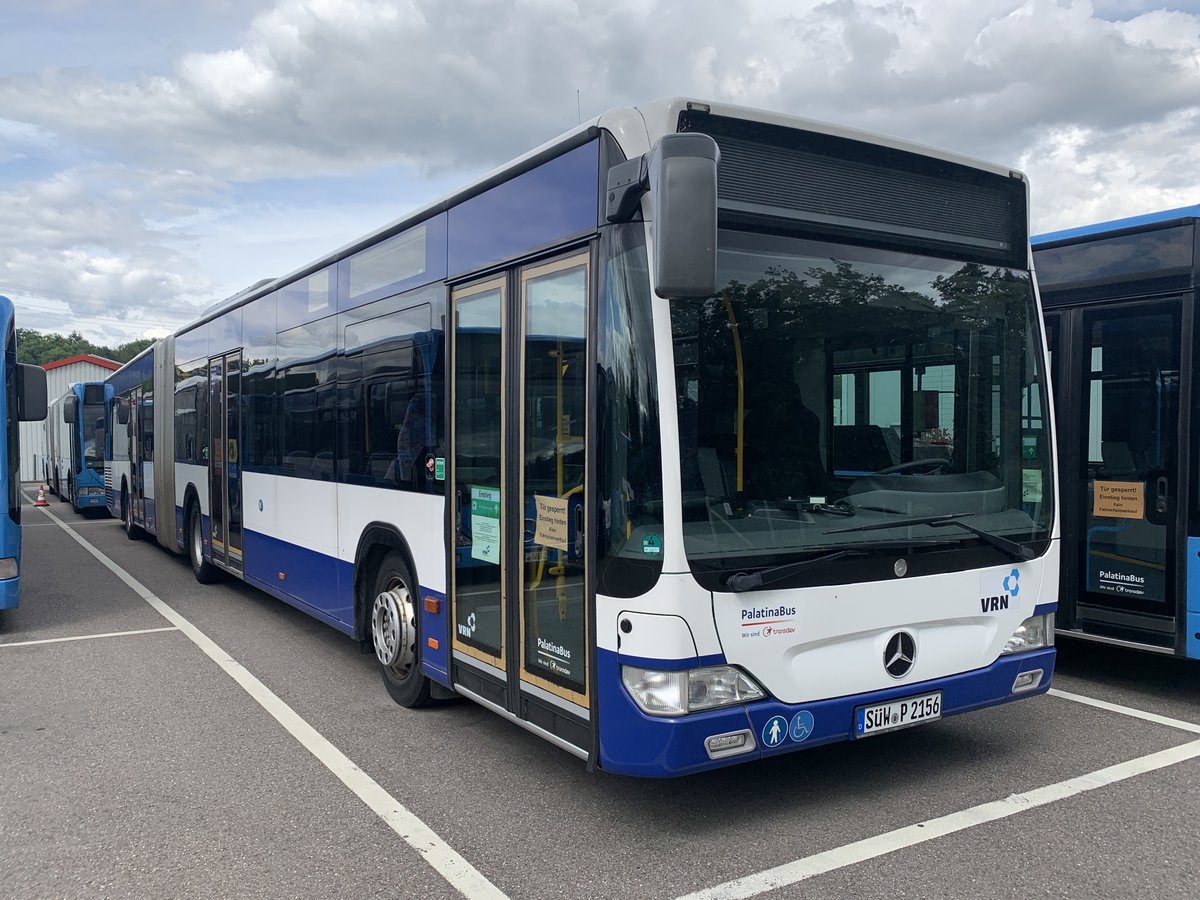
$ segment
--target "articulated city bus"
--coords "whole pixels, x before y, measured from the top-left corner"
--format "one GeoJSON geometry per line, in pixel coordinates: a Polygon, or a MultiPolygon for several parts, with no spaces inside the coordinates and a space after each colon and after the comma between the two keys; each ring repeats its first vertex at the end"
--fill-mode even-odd
{"type": "Polygon", "coordinates": [[[17,363],[16,329],[13,303],[6,297],[0,296],[0,386],[0,405],[4,426],[0,434],[0,456],[5,462],[0,468],[0,491],[7,500],[7,515],[0,518],[0,609],[12,609],[18,607],[20,597],[21,517],[19,422],[43,420],[47,412],[46,373],[39,367],[17,363]]]}
{"type": "Polygon", "coordinates": [[[809,120],[715,104],[673,100],[608,112],[445,198],[281,278],[242,291],[115,373],[110,501],[132,536],[142,531],[189,557],[197,578],[238,577],[373,647],[387,690],[404,707],[461,694],[605,770],[644,777],[677,775],[882,732],[1041,693],[1050,687],[1058,568],[1053,441],[1040,310],[1029,266],[1026,180],[1009,169],[809,120]]]}
{"type": "Polygon", "coordinates": [[[1193,441],[1196,401],[1195,356],[1200,344],[1194,298],[1200,279],[1200,205],[1036,236],[1033,240],[1035,266],[1046,309],[1046,327],[1054,368],[1054,387],[1064,426],[1058,434],[1062,468],[1062,583],[1059,633],[1193,659],[1200,659],[1200,477],[1200,441],[1193,441]]]}
{"type": "Polygon", "coordinates": [[[46,479],[49,489],[63,500],[71,503],[74,511],[105,507],[104,470],[108,407],[105,394],[110,390],[104,382],[73,383],[64,395],[51,402],[45,429],[48,450],[46,479]]]}

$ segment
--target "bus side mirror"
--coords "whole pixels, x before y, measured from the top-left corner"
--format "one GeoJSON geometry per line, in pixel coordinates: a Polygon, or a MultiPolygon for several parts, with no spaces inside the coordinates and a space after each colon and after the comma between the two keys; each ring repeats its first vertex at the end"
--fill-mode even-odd
{"type": "Polygon", "coordinates": [[[717,175],[720,153],[715,141],[708,135],[687,133],[665,135],[647,155],[614,166],[608,174],[606,219],[610,222],[626,222],[633,219],[643,194],[649,189],[651,204],[655,294],[668,299],[710,297],[716,290],[717,175]]]}
{"type": "Polygon", "coordinates": [[[113,401],[116,413],[118,423],[122,425],[127,425],[129,421],[129,408],[126,401],[122,398],[118,398],[113,401]]]}
{"type": "Polygon", "coordinates": [[[659,297],[671,299],[710,297],[716,290],[717,176],[719,149],[711,136],[700,134],[671,134],[663,137],[650,153],[648,169],[652,214],[654,288],[659,297]]]}
{"type": "Polygon", "coordinates": [[[63,422],[68,425],[73,424],[77,421],[78,410],[77,405],[77,400],[76,395],[72,394],[64,399],[62,411],[63,422]]]}
{"type": "Polygon", "coordinates": [[[47,383],[45,370],[38,366],[25,364],[19,364],[17,368],[17,409],[19,421],[41,421],[47,417],[47,383]]]}

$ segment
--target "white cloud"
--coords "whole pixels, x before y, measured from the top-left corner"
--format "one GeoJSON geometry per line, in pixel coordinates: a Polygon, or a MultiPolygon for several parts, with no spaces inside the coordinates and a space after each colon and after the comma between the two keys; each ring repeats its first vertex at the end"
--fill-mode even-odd
{"type": "Polygon", "coordinates": [[[31,317],[22,326],[68,331],[84,322],[93,322],[95,331],[123,335],[151,326],[179,325],[193,317],[208,293],[209,282],[194,262],[166,245],[182,236],[178,225],[153,225],[147,217],[153,213],[172,223],[187,206],[187,196],[196,192],[196,180],[180,176],[171,190],[161,176],[117,169],[67,170],[44,180],[20,182],[0,189],[0,290],[15,297],[42,298],[52,302],[24,304],[31,317]]]}
{"type": "MultiPolygon", "coordinates": [[[[42,278],[62,296],[99,297],[109,318],[206,304],[254,269],[253,239],[230,242],[227,235],[270,226],[270,274],[276,274],[406,211],[407,205],[440,193],[420,180],[489,168],[575,125],[577,91],[585,118],[612,106],[678,94],[712,97],[872,129],[1025,168],[1032,178],[1036,230],[1193,202],[1200,110],[1200,15],[1186,9],[1150,10],[1129,0],[978,0],[969,4],[918,0],[841,0],[793,3],[726,0],[613,0],[606,4],[562,0],[280,0],[233,27],[237,3],[218,0],[225,46],[190,46],[184,32],[164,36],[179,49],[162,69],[117,78],[101,67],[33,69],[0,78],[0,179],[7,163],[37,159],[59,174],[16,174],[0,186],[0,283],[42,278]],[[244,186],[320,176],[369,177],[408,169],[408,189],[342,213],[328,200],[317,209],[284,198],[247,208],[238,198],[244,186]]],[[[197,12],[181,0],[138,0],[135,10],[161,30],[173,15],[194,28],[197,12]]],[[[74,0],[60,0],[53,15],[69,16],[74,0]]],[[[87,3],[77,8],[95,16],[107,4],[87,3]]],[[[82,314],[93,307],[72,299],[72,309],[82,314]]],[[[162,40],[134,30],[131,40],[162,40]]]]}
{"type": "Polygon", "coordinates": [[[574,125],[575,90],[579,90],[591,114],[613,105],[686,92],[844,121],[987,156],[1010,153],[1035,131],[1050,125],[1120,126],[1131,120],[1152,121],[1195,103],[1200,94],[1200,16],[1154,11],[1120,23],[1097,19],[1088,1],[949,4],[833,0],[804,8],[751,3],[615,3],[601,8],[568,0],[364,2],[360,0],[284,0],[252,21],[240,46],[212,53],[188,53],[177,60],[170,74],[112,83],[84,70],[63,70],[0,80],[0,113],[135,157],[143,164],[178,164],[238,179],[363,171],[378,164],[408,163],[423,171],[495,163],[574,125]]]}

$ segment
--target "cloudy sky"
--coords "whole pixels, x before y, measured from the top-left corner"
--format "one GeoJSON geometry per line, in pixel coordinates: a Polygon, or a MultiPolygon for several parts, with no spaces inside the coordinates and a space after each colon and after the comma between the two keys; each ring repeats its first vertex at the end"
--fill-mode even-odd
{"type": "Polygon", "coordinates": [[[1200,202],[1200,0],[1143,3],[1132,0],[790,0],[28,0],[0,0],[0,291],[16,300],[21,325],[47,331],[79,330],[100,343],[161,334],[192,319],[200,309],[263,277],[284,274],[434,198],[608,108],[677,94],[717,99],[833,121],[932,144],[1022,169],[1031,177],[1035,233],[1200,202]]]}

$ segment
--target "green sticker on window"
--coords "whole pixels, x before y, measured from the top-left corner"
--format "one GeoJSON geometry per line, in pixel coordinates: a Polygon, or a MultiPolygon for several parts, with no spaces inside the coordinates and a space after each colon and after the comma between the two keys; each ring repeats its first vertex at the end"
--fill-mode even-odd
{"type": "Polygon", "coordinates": [[[435,480],[440,481],[445,480],[445,457],[437,457],[435,460],[435,469],[434,474],[435,480]]]}
{"type": "Polygon", "coordinates": [[[644,555],[648,557],[657,557],[661,555],[662,551],[662,540],[658,535],[650,534],[645,537],[642,542],[642,550],[644,555]]]}

